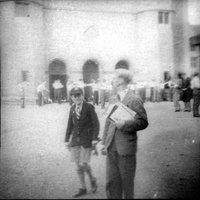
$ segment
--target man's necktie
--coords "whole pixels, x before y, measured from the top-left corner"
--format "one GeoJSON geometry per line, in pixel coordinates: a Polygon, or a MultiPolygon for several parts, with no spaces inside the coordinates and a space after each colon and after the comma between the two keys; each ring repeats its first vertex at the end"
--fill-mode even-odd
{"type": "Polygon", "coordinates": [[[121,99],[119,94],[117,94],[117,97],[116,97],[119,102],[120,100],[121,99]]]}
{"type": "Polygon", "coordinates": [[[76,111],[77,119],[79,119],[80,115],[80,107],[76,107],[76,111]]]}

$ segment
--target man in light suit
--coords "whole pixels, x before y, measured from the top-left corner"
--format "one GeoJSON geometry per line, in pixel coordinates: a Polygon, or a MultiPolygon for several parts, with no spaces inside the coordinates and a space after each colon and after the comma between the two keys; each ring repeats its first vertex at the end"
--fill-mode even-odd
{"type": "Polygon", "coordinates": [[[133,199],[134,193],[134,181],[136,166],[137,139],[137,131],[145,129],[148,125],[148,121],[146,112],[143,103],[142,99],[136,95],[128,88],[128,84],[131,82],[132,78],[130,71],[123,69],[117,69],[113,81],[113,88],[116,89],[121,102],[135,112],[134,120],[127,120],[129,121],[120,120],[117,122],[113,122],[106,118],[105,125],[102,140],[102,154],[107,155],[106,162],[106,194],[108,199],[133,199]]]}

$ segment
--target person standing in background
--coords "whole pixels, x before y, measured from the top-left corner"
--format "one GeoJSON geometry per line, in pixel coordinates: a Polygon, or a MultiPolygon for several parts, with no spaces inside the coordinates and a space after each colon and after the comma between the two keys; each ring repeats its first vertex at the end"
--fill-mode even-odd
{"type": "Polygon", "coordinates": [[[17,89],[22,93],[21,102],[21,108],[25,108],[25,101],[26,91],[27,87],[31,84],[27,81],[24,81],[22,82],[17,85],[17,89]]]}
{"type": "Polygon", "coordinates": [[[200,97],[200,79],[199,74],[197,71],[193,76],[193,77],[191,81],[191,87],[193,91],[193,117],[200,117],[199,113],[200,97]]]}
{"type": "Polygon", "coordinates": [[[74,103],[73,102],[71,98],[70,93],[71,90],[75,85],[73,81],[68,81],[67,84],[67,93],[68,91],[67,96],[67,101],[69,102],[70,106],[74,103]]]}
{"type": "Polygon", "coordinates": [[[183,92],[182,99],[184,103],[184,112],[191,112],[191,104],[192,94],[191,83],[191,79],[188,77],[186,77],[183,82],[183,92]]]}
{"type": "Polygon", "coordinates": [[[100,84],[99,86],[100,92],[100,97],[101,109],[104,109],[105,108],[106,96],[106,81],[104,78],[103,80],[100,84]]]}
{"type": "Polygon", "coordinates": [[[99,86],[97,82],[98,81],[96,81],[93,79],[91,84],[93,93],[93,105],[96,105],[94,104],[98,105],[99,101],[99,94],[98,89],[99,91],[99,86]]]}
{"type": "Polygon", "coordinates": [[[182,73],[178,73],[177,76],[177,77],[174,81],[174,91],[173,98],[175,110],[175,112],[180,112],[180,105],[179,103],[181,96],[183,81],[182,77],[182,73]]]}
{"type": "Polygon", "coordinates": [[[54,102],[58,101],[59,104],[61,104],[62,100],[62,88],[64,87],[60,80],[60,79],[56,80],[55,80],[53,84],[54,92],[54,102]]]}
{"type": "Polygon", "coordinates": [[[45,81],[40,84],[39,85],[37,88],[38,98],[38,105],[40,106],[44,105],[44,91],[48,91],[48,92],[50,91],[46,88],[45,83],[46,85],[46,81],[45,81]]]}

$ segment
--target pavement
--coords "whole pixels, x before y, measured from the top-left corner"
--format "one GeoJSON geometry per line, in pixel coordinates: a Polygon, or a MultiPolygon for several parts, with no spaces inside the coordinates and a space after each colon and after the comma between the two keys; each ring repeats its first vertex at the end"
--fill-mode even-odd
{"type": "MultiPolygon", "coordinates": [[[[66,149],[64,145],[64,140],[68,117],[70,107],[68,103],[58,104],[53,103],[40,107],[36,105],[27,105],[24,109],[17,105],[1,105],[1,140],[0,191],[0,199],[71,199],[80,187],[74,164],[70,162],[70,154],[66,149]]],[[[173,102],[164,102],[156,103],[146,102],[145,107],[148,115],[149,125],[145,130],[138,132],[138,142],[137,163],[134,198],[140,199],[191,198],[196,198],[200,197],[199,189],[200,177],[200,118],[193,118],[192,112],[183,112],[183,105],[181,101],[182,112],[174,112],[173,102]]],[[[88,187],[88,194],[80,198],[83,199],[102,199],[106,198],[105,189],[105,161],[106,157],[102,155],[92,156],[91,166],[98,183],[98,190],[96,194],[91,194],[89,180],[85,179],[88,187]]],[[[95,106],[100,122],[100,136],[101,138],[106,114],[99,106],[95,106]]]]}

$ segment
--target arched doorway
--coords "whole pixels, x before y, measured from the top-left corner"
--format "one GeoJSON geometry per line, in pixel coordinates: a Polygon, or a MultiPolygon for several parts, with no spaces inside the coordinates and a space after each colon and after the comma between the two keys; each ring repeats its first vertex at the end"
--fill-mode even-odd
{"type": "MultiPolygon", "coordinates": [[[[95,60],[88,60],[84,63],[83,68],[83,82],[86,84],[92,83],[92,79],[93,80],[97,81],[99,77],[99,73],[98,64],[95,60]]],[[[92,96],[92,88],[91,86],[87,86],[83,89],[85,89],[85,100],[88,101],[92,96]]]]}
{"type": "Polygon", "coordinates": [[[60,80],[64,87],[63,86],[62,93],[62,99],[65,100],[67,99],[67,86],[66,88],[67,78],[68,78],[66,72],[66,66],[64,62],[58,59],[56,59],[52,61],[49,66],[49,85],[50,93],[50,97],[53,101],[54,97],[54,92],[52,84],[55,82],[53,81],[60,79],[60,80]]]}
{"type": "Polygon", "coordinates": [[[120,69],[120,68],[129,70],[129,65],[128,61],[124,60],[120,60],[120,62],[119,60],[115,66],[115,69],[120,69]]]}

